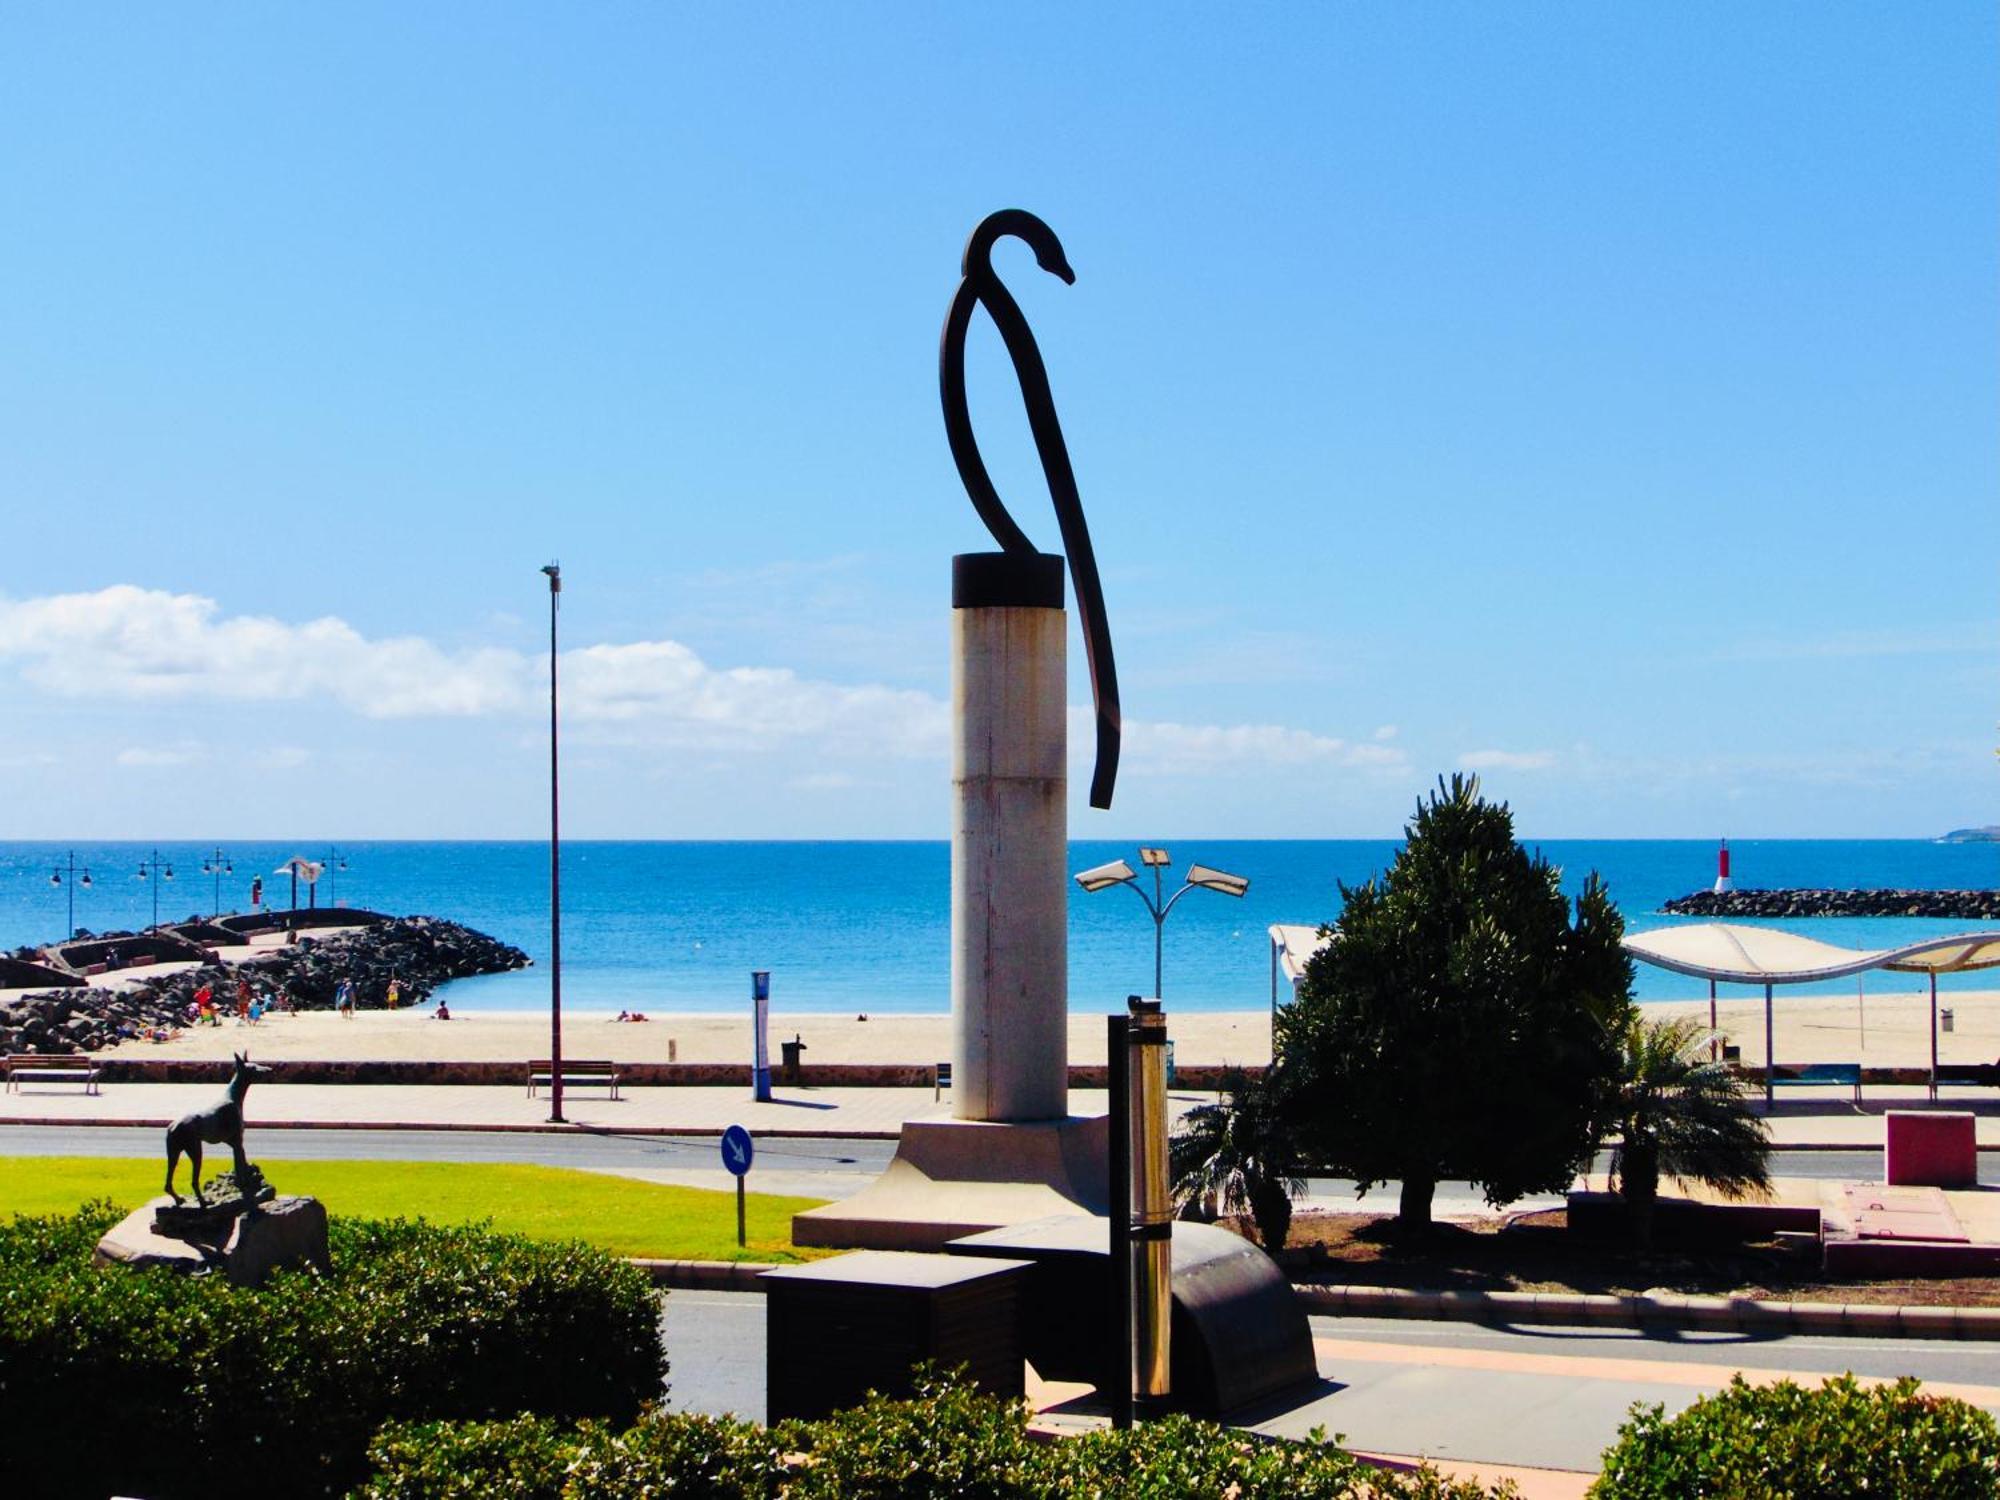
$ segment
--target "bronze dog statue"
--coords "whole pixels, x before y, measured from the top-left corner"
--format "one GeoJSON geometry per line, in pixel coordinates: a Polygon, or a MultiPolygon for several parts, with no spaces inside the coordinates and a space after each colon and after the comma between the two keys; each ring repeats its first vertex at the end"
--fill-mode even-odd
{"type": "Polygon", "coordinates": [[[243,1146],[244,1121],[242,1103],[255,1077],[269,1076],[271,1069],[249,1063],[247,1052],[234,1055],[234,1069],[225,1096],[207,1109],[190,1112],[170,1126],[166,1136],[167,1161],[166,1190],[177,1206],[183,1201],[173,1185],[180,1156],[185,1153],[190,1161],[193,1192],[197,1203],[206,1206],[201,1190],[202,1144],[228,1144],[233,1152],[238,1183],[248,1182],[249,1164],[243,1146]]]}

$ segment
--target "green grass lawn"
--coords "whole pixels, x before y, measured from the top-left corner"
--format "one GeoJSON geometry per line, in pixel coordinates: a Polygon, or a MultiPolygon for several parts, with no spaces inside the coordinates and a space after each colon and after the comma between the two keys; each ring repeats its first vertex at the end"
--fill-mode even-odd
{"type": "MultiPolygon", "coordinates": [[[[749,1193],[747,1200],[745,1249],[735,1245],[735,1193],[664,1185],[590,1172],[531,1165],[356,1161],[282,1161],[269,1164],[268,1178],[281,1193],[318,1197],[335,1216],[423,1218],[444,1225],[490,1220],[496,1229],[545,1240],[583,1240],[619,1255],[683,1259],[796,1262],[831,1252],[794,1249],[790,1242],[790,1216],[821,1200],[749,1193]]],[[[0,1157],[0,1217],[69,1212],[92,1198],[107,1198],[129,1210],[161,1192],[165,1161],[86,1157],[0,1157]]],[[[186,1192],[185,1164],[179,1186],[186,1192]]]]}

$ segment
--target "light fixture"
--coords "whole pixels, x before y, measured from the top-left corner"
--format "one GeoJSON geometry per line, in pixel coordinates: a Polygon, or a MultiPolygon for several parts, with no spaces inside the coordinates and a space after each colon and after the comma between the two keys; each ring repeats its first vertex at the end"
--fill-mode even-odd
{"type": "Polygon", "coordinates": [[[1163,867],[1171,864],[1170,852],[1162,848],[1141,846],[1139,852],[1142,863],[1148,867],[1163,867]]]}
{"type": "Polygon", "coordinates": [[[1075,874],[1074,879],[1085,891],[1093,893],[1121,883],[1129,883],[1135,880],[1135,873],[1126,861],[1121,859],[1075,874]]]}
{"type": "Polygon", "coordinates": [[[1240,898],[1246,894],[1250,883],[1247,878],[1235,875],[1198,864],[1192,864],[1189,869],[1186,877],[1188,884],[1240,898]]]}

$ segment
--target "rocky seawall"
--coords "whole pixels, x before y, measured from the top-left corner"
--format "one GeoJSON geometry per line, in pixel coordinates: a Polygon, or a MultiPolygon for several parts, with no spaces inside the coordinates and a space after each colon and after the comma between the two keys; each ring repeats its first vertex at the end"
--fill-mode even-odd
{"type": "Polygon", "coordinates": [[[1699,892],[1667,901],[1662,908],[1668,914],[1719,918],[1738,917],[1768,918],[1881,916],[1886,917],[1918,917],[2000,922],[2000,890],[1834,889],[1749,889],[1723,893],[1699,892]]]}
{"type": "Polygon", "coordinates": [[[284,998],[296,1009],[332,1009],[336,986],[344,979],[352,982],[357,1009],[383,1009],[390,979],[398,981],[401,1005],[419,1004],[448,980],[519,969],[531,961],[523,950],[458,923],[430,917],[387,918],[364,929],[321,938],[309,935],[236,964],[212,962],[120,990],[92,987],[63,988],[0,1003],[0,1052],[84,1053],[142,1033],[146,1028],[184,1026],[197,989],[209,985],[220,1010],[235,1008],[238,980],[247,980],[253,993],[270,1005],[284,998]]]}

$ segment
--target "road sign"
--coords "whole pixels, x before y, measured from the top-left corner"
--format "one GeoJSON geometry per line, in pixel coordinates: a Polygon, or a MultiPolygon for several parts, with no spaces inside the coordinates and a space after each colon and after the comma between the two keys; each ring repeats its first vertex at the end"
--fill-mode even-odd
{"type": "Polygon", "coordinates": [[[721,1152],[723,1163],[727,1170],[740,1179],[751,1170],[754,1153],[754,1145],[749,1132],[740,1125],[731,1125],[721,1137],[721,1152]]]}

